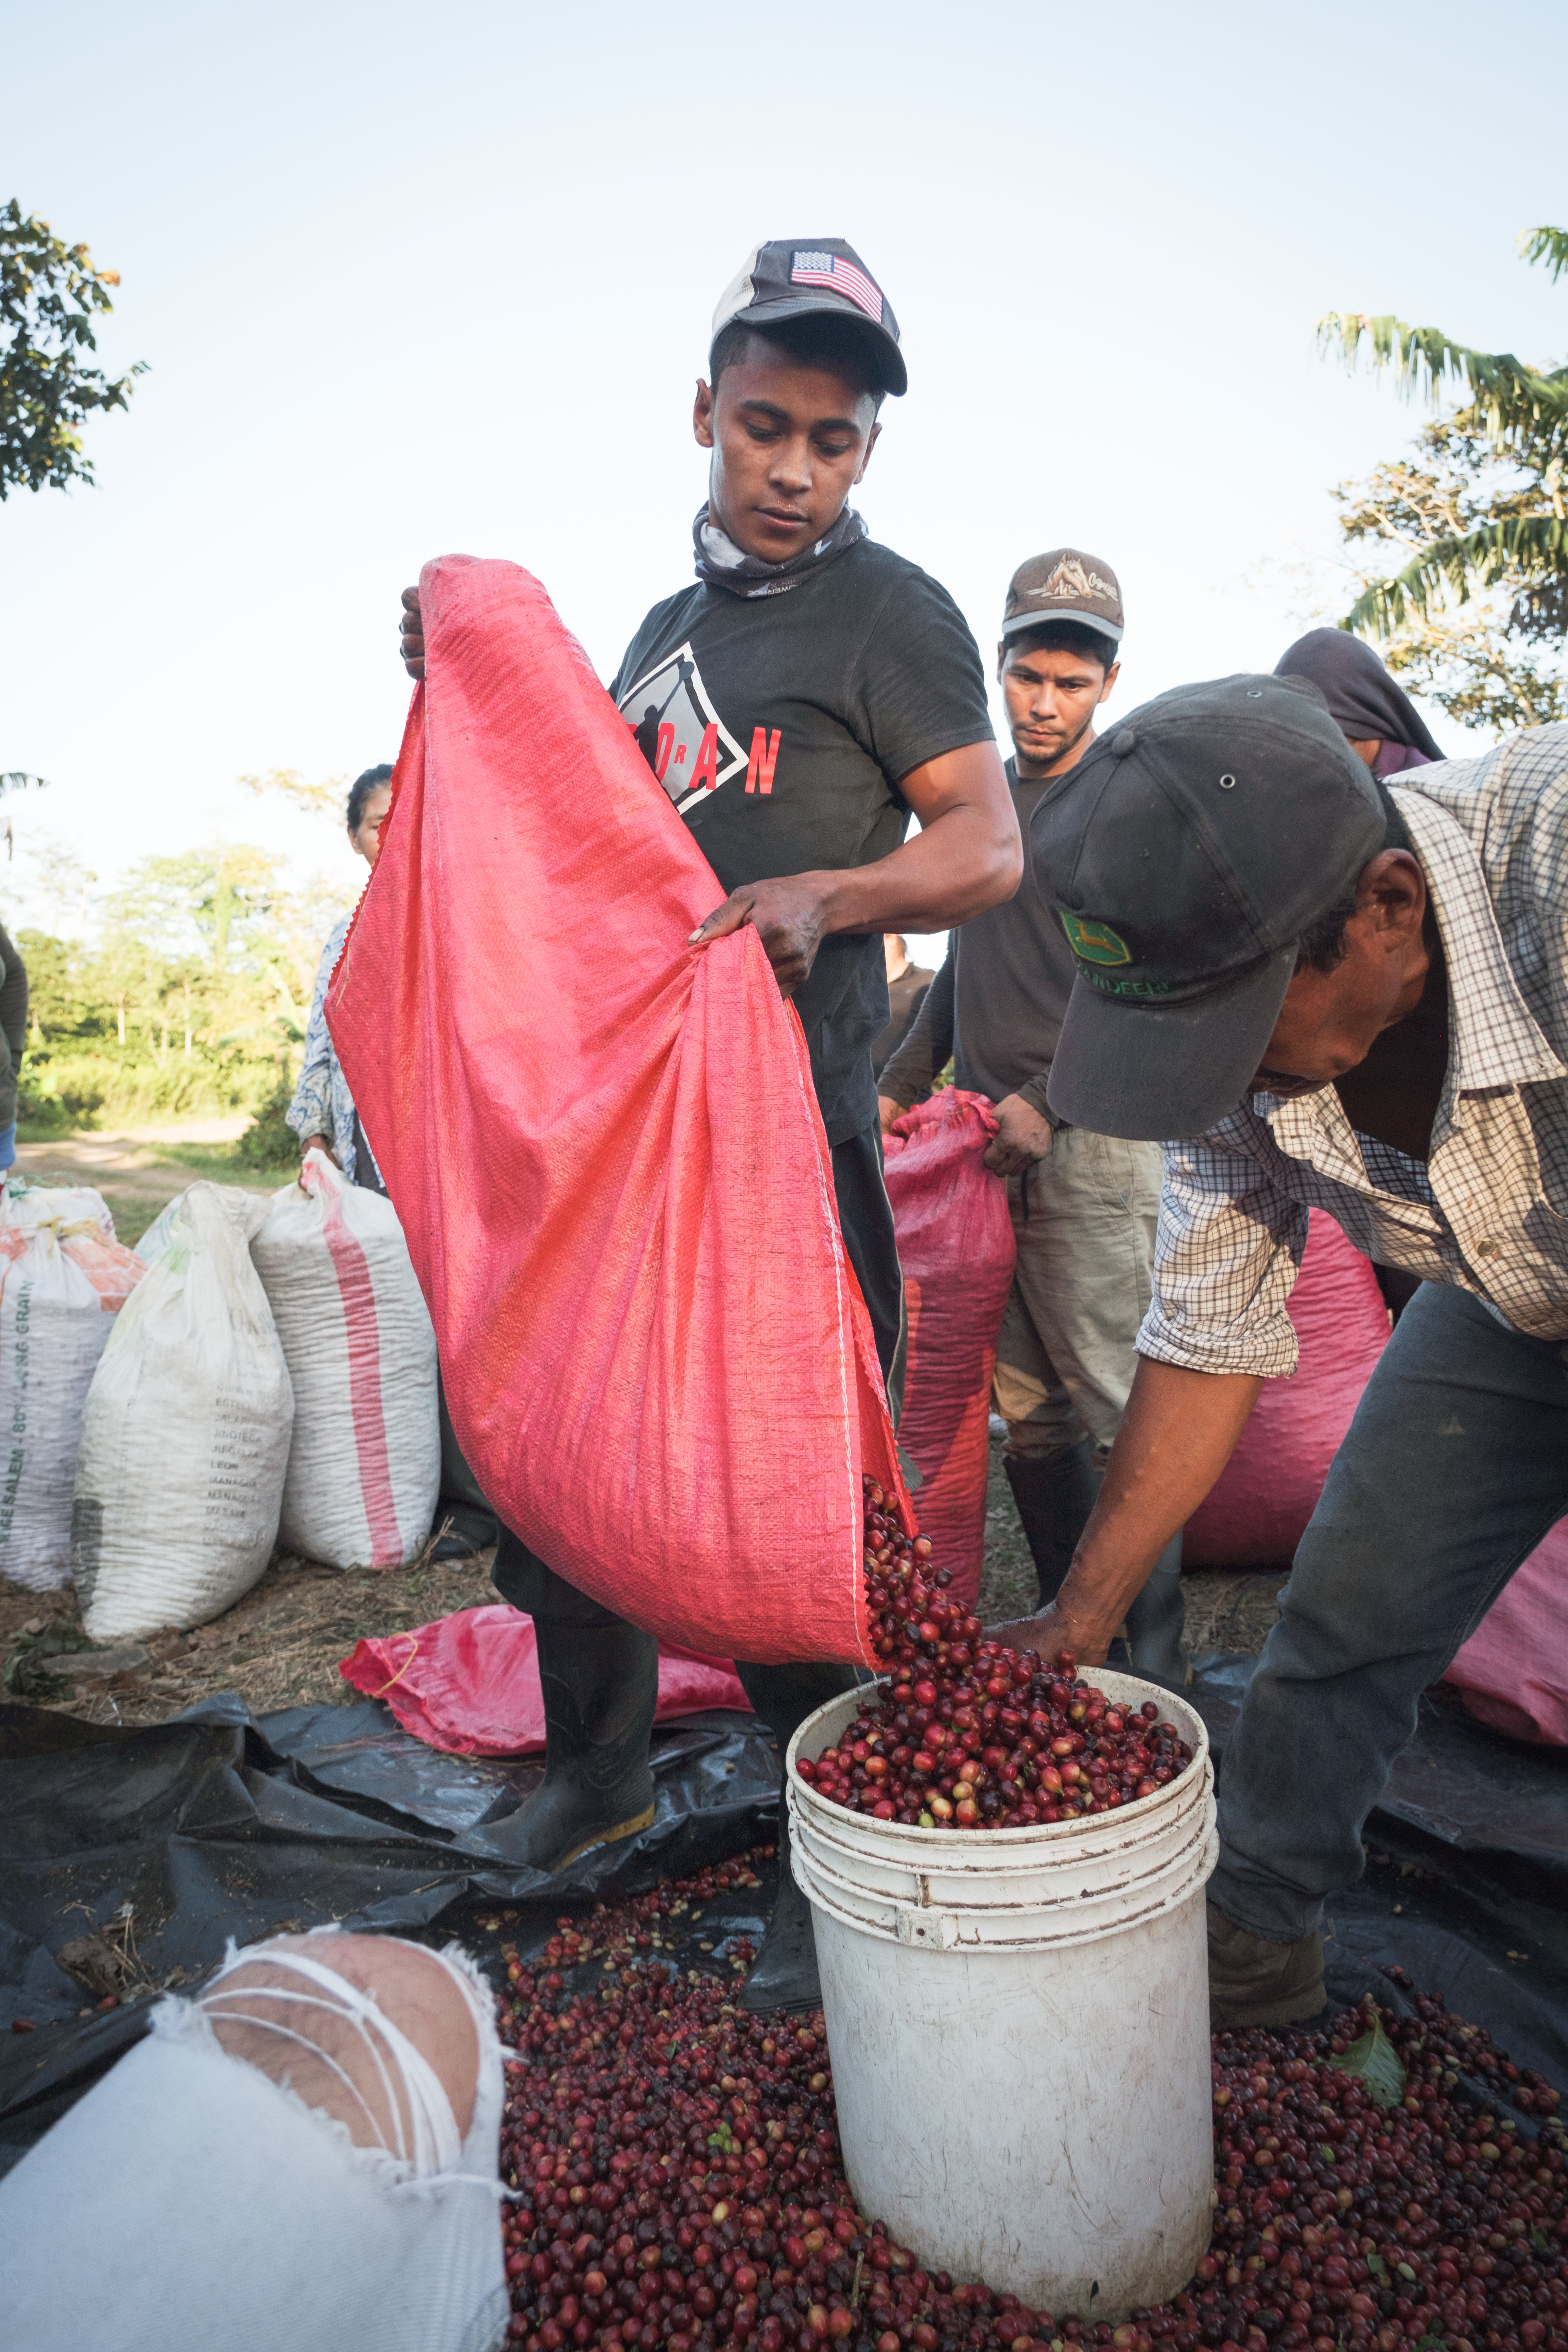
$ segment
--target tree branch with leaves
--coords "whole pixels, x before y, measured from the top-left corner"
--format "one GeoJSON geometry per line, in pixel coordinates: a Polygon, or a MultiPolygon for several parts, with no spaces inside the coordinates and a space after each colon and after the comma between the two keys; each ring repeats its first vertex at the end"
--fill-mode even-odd
{"type": "Polygon", "coordinates": [[[95,319],[110,311],[119,273],[95,268],[86,244],[68,245],[14,199],[0,207],[0,501],[15,488],[68,488],[76,481],[92,484],[93,466],[83,453],[80,427],[93,413],[126,408],[141,362],[116,379],[86,363],[84,354],[96,350],[95,319]]]}
{"type": "MultiPolygon", "coordinates": [[[[1561,649],[1568,606],[1568,368],[1533,368],[1509,353],[1480,352],[1435,328],[1416,328],[1394,317],[1331,313],[1318,324],[1320,348],[1339,353],[1352,370],[1365,355],[1374,370],[1391,372],[1403,393],[1439,401],[1449,388],[1460,390],[1460,405],[1422,429],[1414,458],[1385,464],[1363,482],[1340,486],[1341,530],[1347,541],[1373,551],[1405,553],[1397,570],[1363,573],[1361,592],[1341,625],[1384,641],[1390,667],[1466,724],[1500,729],[1568,718],[1568,686],[1562,674],[1561,649]]],[[[1547,268],[1554,282],[1568,267],[1568,230],[1542,226],[1521,240],[1524,258],[1547,268]]]]}

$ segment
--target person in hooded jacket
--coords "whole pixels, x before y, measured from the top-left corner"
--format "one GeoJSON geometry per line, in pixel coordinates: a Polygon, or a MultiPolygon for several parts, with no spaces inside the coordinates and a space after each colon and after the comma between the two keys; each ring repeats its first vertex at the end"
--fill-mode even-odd
{"type": "MultiPolygon", "coordinates": [[[[1304,678],[1324,695],[1331,717],[1355,753],[1379,781],[1426,765],[1441,762],[1445,757],[1414,704],[1370,646],[1346,631],[1331,626],[1310,630],[1289,647],[1276,666],[1276,677],[1304,678]]],[[[1392,1324],[1396,1324],[1420,1285],[1420,1278],[1406,1269],[1374,1264],[1373,1268],[1392,1324]]]]}
{"type": "Polygon", "coordinates": [[[1323,694],[1332,719],[1361,760],[1379,780],[1443,760],[1445,756],[1413,703],[1370,646],[1346,631],[1330,626],[1311,630],[1294,643],[1276,664],[1275,676],[1305,678],[1323,694]]]}

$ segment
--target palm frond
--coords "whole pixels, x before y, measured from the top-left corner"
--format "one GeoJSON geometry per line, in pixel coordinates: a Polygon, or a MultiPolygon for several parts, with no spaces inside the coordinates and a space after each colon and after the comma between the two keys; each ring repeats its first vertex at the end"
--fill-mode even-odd
{"type": "Polygon", "coordinates": [[[1545,373],[1527,367],[1511,353],[1486,353],[1457,342],[1435,328],[1416,328],[1392,316],[1330,312],[1317,323],[1316,337],[1321,351],[1337,351],[1352,372],[1365,343],[1374,368],[1393,368],[1402,390],[1410,395],[1423,386],[1436,402],[1447,378],[1461,382],[1490,433],[1498,439],[1543,427],[1568,429],[1568,368],[1545,373]]]}
{"type": "Polygon", "coordinates": [[[1434,541],[1397,574],[1371,583],[1341,625],[1348,630],[1387,639],[1405,625],[1412,612],[1426,615],[1432,600],[1445,591],[1458,604],[1467,601],[1473,591],[1492,586],[1510,572],[1531,578],[1548,578],[1568,569],[1568,522],[1557,516],[1515,516],[1465,534],[1434,541]]]}
{"type": "Polygon", "coordinates": [[[1526,262],[1545,264],[1554,283],[1568,268],[1568,230],[1559,227],[1542,226],[1524,234],[1520,240],[1520,252],[1526,262]]]}

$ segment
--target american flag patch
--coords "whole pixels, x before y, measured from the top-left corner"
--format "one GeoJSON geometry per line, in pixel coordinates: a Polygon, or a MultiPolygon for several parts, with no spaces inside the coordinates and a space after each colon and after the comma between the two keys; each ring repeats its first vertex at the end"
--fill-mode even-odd
{"type": "Polygon", "coordinates": [[[847,297],[879,324],[883,320],[883,298],[875,284],[863,270],[843,257],[818,250],[795,251],[791,275],[792,283],[820,287],[847,297]]]}

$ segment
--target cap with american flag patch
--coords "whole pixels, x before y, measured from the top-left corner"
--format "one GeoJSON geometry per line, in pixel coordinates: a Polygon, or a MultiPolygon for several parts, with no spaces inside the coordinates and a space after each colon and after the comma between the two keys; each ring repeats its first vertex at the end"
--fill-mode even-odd
{"type": "Polygon", "coordinates": [[[837,316],[858,323],[879,372],[880,388],[900,396],[907,390],[907,370],[900,349],[898,322],[880,288],[851,247],[841,238],[775,239],[756,246],[721,299],[713,315],[712,337],[741,318],[764,333],[771,325],[811,315],[837,316]]]}

